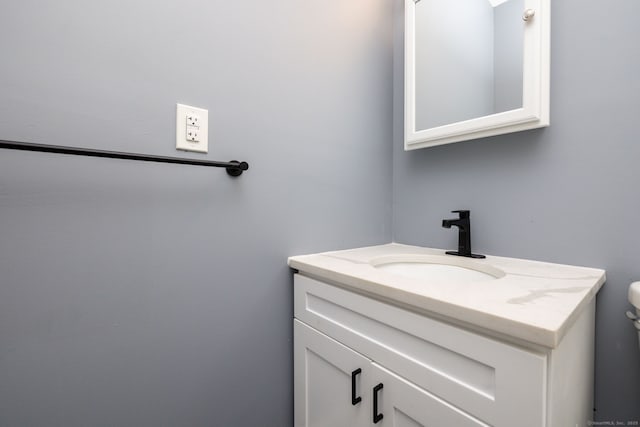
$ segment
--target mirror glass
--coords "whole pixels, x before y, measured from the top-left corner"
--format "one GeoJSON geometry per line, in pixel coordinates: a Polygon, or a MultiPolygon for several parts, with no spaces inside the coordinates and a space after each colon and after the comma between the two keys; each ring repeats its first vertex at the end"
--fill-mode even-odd
{"type": "Polygon", "coordinates": [[[549,126],[550,28],[550,0],[405,0],[405,60],[404,149],[409,150],[431,147],[444,144],[549,126]]]}
{"type": "Polygon", "coordinates": [[[512,110],[523,107],[523,80],[524,22],[522,17],[525,6],[525,0],[419,0],[415,6],[415,131],[423,130],[512,110]]]}

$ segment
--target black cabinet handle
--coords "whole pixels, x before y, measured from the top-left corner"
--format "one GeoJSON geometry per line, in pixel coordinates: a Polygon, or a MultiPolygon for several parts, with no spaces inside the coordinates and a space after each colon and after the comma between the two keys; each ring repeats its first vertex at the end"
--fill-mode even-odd
{"type": "Polygon", "coordinates": [[[358,368],[351,373],[351,402],[354,406],[360,402],[361,402],[362,398],[360,396],[356,396],[356,376],[360,374],[363,371],[359,368],[358,368]]]}
{"type": "Polygon", "coordinates": [[[373,422],[374,424],[379,422],[379,421],[383,419],[383,415],[382,413],[378,413],[378,392],[383,389],[383,385],[384,384],[380,383],[374,387],[373,390],[373,422]]]}

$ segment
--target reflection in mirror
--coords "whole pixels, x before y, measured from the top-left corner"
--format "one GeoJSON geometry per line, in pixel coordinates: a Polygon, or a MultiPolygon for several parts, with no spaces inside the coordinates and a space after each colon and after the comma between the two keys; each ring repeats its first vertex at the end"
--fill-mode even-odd
{"type": "Polygon", "coordinates": [[[524,23],[522,16],[525,5],[524,0],[421,0],[415,4],[415,130],[422,130],[516,109],[523,107],[523,77],[524,23]]]}

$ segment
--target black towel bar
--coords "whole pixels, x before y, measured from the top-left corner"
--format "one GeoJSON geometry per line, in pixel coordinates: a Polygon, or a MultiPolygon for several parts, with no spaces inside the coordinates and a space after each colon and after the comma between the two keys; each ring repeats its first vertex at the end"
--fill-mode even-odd
{"type": "Polygon", "coordinates": [[[236,177],[240,175],[250,167],[247,162],[233,160],[229,162],[223,162],[160,156],[141,154],[90,149],[51,145],[17,142],[0,140],[0,148],[63,154],[122,159],[166,163],[194,165],[212,167],[224,167],[229,175],[236,177]]]}

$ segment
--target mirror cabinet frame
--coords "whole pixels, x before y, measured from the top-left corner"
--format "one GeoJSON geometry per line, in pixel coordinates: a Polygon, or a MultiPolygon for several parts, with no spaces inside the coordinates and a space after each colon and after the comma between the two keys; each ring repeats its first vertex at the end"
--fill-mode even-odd
{"type": "Polygon", "coordinates": [[[550,0],[525,0],[525,10],[532,9],[536,13],[524,24],[523,75],[523,107],[507,111],[427,129],[416,130],[415,63],[415,10],[421,0],[405,0],[405,125],[404,147],[406,151],[501,134],[548,126],[549,122],[550,52],[550,0]]]}

